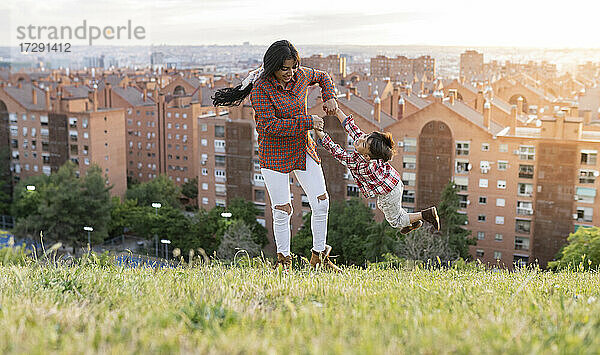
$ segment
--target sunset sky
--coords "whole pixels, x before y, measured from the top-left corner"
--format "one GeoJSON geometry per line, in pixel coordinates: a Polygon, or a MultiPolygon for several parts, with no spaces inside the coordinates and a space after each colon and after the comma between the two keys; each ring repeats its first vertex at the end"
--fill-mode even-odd
{"type": "Polygon", "coordinates": [[[143,42],[105,43],[101,44],[164,44],[173,45],[238,44],[247,41],[253,44],[266,45],[277,39],[286,38],[297,44],[408,45],[415,44],[436,45],[549,47],[553,48],[574,47],[600,48],[600,32],[597,25],[600,14],[600,3],[586,0],[556,1],[525,1],[521,0],[485,1],[481,0],[379,1],[327,1],[305,0],[301,1],[215,0],[110,0],[106,1],[70,0],[41,1],[37,0],[4,0],[0,6],[0,45],[14,45],[17,41],[15,28],[32,24],[38,26],[80,25],[84,19],[90,24],[99,26],[120,25],[130,20],[146,28],[147,38],[143,42]]]}

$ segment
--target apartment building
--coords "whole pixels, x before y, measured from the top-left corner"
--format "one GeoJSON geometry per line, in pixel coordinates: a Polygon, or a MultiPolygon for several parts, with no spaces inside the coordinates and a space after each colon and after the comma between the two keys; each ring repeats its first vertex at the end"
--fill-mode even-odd
{"type": "Polygon", "coordinates": [[[379,55],[371,59],[370,64],[370,69],[371,77],[378,78],[390,78],[394,81],[412,83],[415,79],[423,81],[434,81],[436,74],[435,59],[428,55],[412,59],[404,56],[398,56],[395,58],[390,58],[383,55],[379,55]]]}
{"type": "Polygon", "coordinates": [[[304,66],[316,69],[327,71],[332,78],[338,83],[342,80],[346,78],[346,58],[336,54],[329,55],[325,57],[321,54],[316,54],[309,57],[301,58],[301,64],[304,66]]]}
{"type": "Polygon", "coordinates": [[[480,53],[474,50],[468,50],[460,54],[460,77],[465,79],[469,82],[473,80],[481,80],[483,76],[484,72],[483,64],[484,60],[483,57],[483,53],[480,53]]]}
{"type": "Polygon", "coordinates": [[[121,150],[125,142],[124,127],[124,111],[119,109],[98,109],[93,95],[89,98],[70,95],[61,84],[51,87],[37,84],[34,80],[29,83],[20,81],[15,86],[4,83],[0,89],[0,108],[5,109],[8,117],[9,137],[11,156],[11,169],[14,181],[43,173],[49,175],[70,159],[78,167],[77,174],[84,174],[91,164],[99,164],[107,178],[107,184],[113,185],[111,193],[116,196],[124,195],[126,189],[125,160],[121,150]]]}

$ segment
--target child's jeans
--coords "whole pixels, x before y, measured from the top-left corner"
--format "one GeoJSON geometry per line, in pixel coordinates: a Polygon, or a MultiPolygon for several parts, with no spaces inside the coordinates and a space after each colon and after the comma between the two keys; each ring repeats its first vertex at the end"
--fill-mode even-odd
{"type": "Polygon", "coordinates": [[[398,184],[393,190],[387,194],[377,196],[377,207],[383,212],[386,219],[393,228],[401,228],[411,225],[408,212],[403,209],[401,205],[404,187],[403,183],[400,180],[398,184]]]}

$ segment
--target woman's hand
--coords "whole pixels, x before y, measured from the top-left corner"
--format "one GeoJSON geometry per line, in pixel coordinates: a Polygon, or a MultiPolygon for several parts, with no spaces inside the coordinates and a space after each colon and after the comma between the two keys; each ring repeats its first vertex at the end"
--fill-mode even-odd
{"type": "Polygon", "coordinates": [[[326,101],[323,106],[323,110],[328,114],[326,115],[335,115],[338,108],[338,104],[336,99],[334,98],[333,98],[326,101]]]}
{"type": "Polygon", "coordinates": [[[317,130],[323,130],[324,122],[322,118],[316,115],[311,115],[313,120],[313,128],[317,130]]]}

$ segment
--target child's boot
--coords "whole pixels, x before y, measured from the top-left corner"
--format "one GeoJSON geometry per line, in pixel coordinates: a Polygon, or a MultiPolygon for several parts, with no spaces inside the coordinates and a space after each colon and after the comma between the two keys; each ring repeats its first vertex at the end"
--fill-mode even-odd
{"type": "Polygon", "coordinates": [[[412,223],[412,224],[401,229],[400,232],[403,234],[407,234],[410,232],[419,228],[423,225],[423,222],[420,220],[417,221],[412,223]]]}
{"type": "Polygon", "coordinates": [[[436,207],[431,207],[421,211],[422,218],[433,226],[436,231],[440,231],[440,225],[439,218],[438,216],[436,207]]]}

